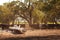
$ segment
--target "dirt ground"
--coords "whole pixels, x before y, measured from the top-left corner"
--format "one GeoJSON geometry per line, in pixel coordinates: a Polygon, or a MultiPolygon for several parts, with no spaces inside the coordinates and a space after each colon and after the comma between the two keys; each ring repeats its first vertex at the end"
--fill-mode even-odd
{"type": "Polygon", "coordinates": [[[52,35],[56,35],[60,36],[60,29],[49,29],[51,30],[45,29],[47,30],[28,30],[23,34],[12,34],[11,32],[1,31],[0,32],[0,40],[8,38],[15,38],[19,37],[20,38],[31,37],[35,37],[39,36],[42,37],[43,35],[43,37],[52,35]]]}

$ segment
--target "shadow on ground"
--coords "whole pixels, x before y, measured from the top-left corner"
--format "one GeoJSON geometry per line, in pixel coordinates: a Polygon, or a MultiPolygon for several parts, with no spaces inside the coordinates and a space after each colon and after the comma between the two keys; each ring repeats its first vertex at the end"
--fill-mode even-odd
{"type": "Polygon", "coordinates": [[[60,40],[60,36],[58,35],[52,35],[50,36],[43,36],[31,37],[27,37],[23,38],[19,37],[13,37],[4,39],[0,39],[1,40],[60,40]]]}

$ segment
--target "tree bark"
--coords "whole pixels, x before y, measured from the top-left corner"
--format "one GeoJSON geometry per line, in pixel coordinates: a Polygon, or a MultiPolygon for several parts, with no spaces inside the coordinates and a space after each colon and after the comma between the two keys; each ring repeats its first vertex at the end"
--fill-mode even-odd
{"type": "Polygon", "coordinates": [[[53,21],[55,22],[53,23],[58,24],[56,20],[53,21]]]}

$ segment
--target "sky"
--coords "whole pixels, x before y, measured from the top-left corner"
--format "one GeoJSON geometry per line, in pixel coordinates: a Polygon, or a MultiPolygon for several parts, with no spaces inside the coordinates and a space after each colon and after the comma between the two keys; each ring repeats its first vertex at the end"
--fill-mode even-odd
{"type": "MultiPolygon", "coordinates": [[[[8,0],[0,0],[0,5],[4,5],[2,4],[10,1],[8,0]]],[[[25,0],[20,0],[23,2],[25,0]]],[[[12,1],[14,0],[9,0],[12,1]]]]}
{"type": "Polygon", "coordinates": [[[0,5],[1,5],[6,2],[9,2],[9,0],[0,0],[0,5]]]}

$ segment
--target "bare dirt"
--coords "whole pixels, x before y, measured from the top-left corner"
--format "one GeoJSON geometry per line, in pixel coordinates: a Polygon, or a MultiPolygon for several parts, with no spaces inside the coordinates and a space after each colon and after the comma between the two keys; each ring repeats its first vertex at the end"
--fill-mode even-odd
{"type": "Polygon", "coordinates": [[[24,34],[13,34],[11,32],[5,32],[5,31],[4,32],[0,32],[0,40],[20,40],[21,39],[22,40],[23,39],[23,40],[29,40],[30,39],[30,40],[60,40],[60,29],[50,29],[50,30],[47,29],[46,30],[28,30],[24,34]],[[23,38],[21,39],[21,38],[23,38]]]}

